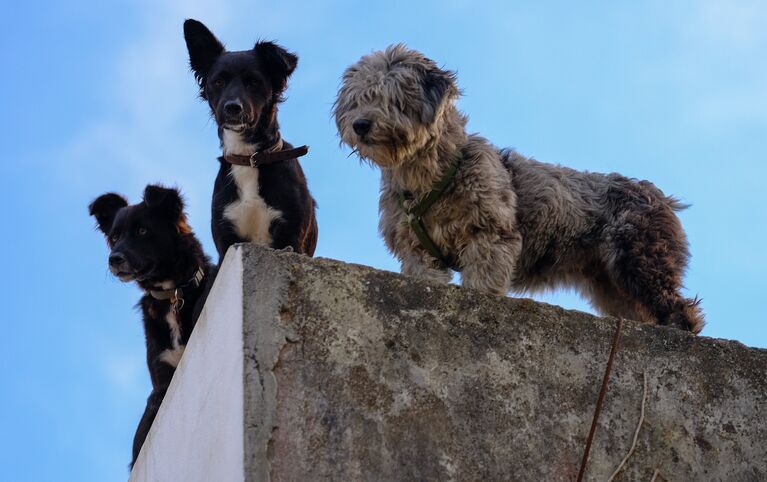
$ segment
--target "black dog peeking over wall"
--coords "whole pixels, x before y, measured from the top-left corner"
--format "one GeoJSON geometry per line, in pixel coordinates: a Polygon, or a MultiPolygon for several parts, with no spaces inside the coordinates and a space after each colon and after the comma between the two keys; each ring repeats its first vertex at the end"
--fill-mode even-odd
{"type": "Polygon", "coordinates": [[[113,193],[104,194],[92,202],[89,208],[90,214],[96,218],[98,227],[105,235],[110,249],[109,270],[123,282],[135,281],[145,293],[138,303],[142,311],[146,343],[147,362],[153,388],[134,437],[131,468],[135,462],[165,394],[215,277],[215,268],[204,253],[200,243],[187,223],[183,202],[177,190],[149,184],[146,188],[142,203],[129,206],[124,197],[113,193]]]}
{"type": "Polygon", "coordinates": [[[278,104],[282,102],[288,79],[296,67],[298,57],[273,42],[257,42],[252,50],[229,52],[204,24],[191,19],[184,22],[184,32],[192,70],[199,84],[200,96],[208,102],[217,123],[223,156],[219,158],[220,169],[215,181],[212,203],[212,234],[221,263],[228,247],[235,243],[248,241],[278,249],[290,247],[297,252],[312,256],[316,246],[318,232],[315,214],[316,204],[309,192],[303,171],[297,159],[306,150],[296,149],[281,138],[277,117],[278,104]],[[254,155],[266,162],[247,163],[254,155]]]}

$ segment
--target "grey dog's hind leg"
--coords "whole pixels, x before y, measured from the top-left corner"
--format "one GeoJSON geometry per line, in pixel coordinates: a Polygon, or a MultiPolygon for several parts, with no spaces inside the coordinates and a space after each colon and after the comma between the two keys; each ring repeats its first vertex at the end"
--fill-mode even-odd
{"type": "Polygon", "coordinates": [[[651,183],[626,183],[620,190],[622,207],[617,209],[615,218],[606,229],[606,239],[603,252],[609,277],[616,287],[638,303],[640,312],[644,311],[660,325],[670,325],[696,333],[700,332],[704,324],[703,314],[698,305],[698,301],[684,298],[681,293],[682,279],[689,257],[686,240],[679,221],[674,212],[678,205],[672,200],[663,196],[651,183]]]}

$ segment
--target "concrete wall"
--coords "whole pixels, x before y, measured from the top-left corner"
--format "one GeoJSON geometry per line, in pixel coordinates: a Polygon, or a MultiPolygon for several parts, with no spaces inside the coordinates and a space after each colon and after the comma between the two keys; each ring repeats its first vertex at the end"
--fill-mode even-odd
{"type": "MultiPolygon", "coordinates": [[[[435,285],[364,267],[240,245],[231,251],[134,471],[133,480],[259,480],[575,480],[616,322],[527,300],[494,297],[452,286],[435,285]]],[[[692,336],[678,331],[626,322],[587,471],[587,480],[606,480],[628,450],[640,416],[643,371],[647,374],[647,402],[636,450],[617,480],[649,480],[658,469],[658,480],[767,480],[767,351],[746,348],[739,343],[692,336]]]]}
{"type": "Polygon", "coordinates": [[[130,481],[145,482],[244,481],[243,402],[243,331],[242,262],[238,252],[232,251],[225,261],[225,267],[218,276],[213,289],[182,357],[181,361],[131,474],[130,481]]]}

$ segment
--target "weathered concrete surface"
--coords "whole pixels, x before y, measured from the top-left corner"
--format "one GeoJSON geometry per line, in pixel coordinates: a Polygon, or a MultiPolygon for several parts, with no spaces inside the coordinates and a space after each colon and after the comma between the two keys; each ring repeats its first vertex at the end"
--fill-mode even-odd
{"type": "MultiPolygon", "coordinates": [[[[244,480],[495,480],[548,481],[575,480],[616,321],[521,299],[499,298],[451,286],[437,285],[363,267],[240,245],[228,254],[241,259],[243,276],[244,480]]],[[[692,336],[679,331],[626,322],[587,471],[587,480],[606,480],[628,450],[639,418],[643,370],[648,378],[646,413],[635,452],[616,481],[650,480],[656,468],[662,481],[705,481],[767,480],[767,351],[747,348],[738,343],[692,336]]],[[[178,376],[178,392],[189,382],[178,376]]],[[[176,408],[169,403],[159,418],[176,408]]],[[[217,292],[207,304],[218,304],[217,292]]]]}

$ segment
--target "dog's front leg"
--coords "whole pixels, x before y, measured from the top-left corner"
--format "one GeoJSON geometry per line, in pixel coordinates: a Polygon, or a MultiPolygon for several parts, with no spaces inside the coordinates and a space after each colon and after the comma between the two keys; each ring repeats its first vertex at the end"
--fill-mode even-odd
{"type": "Polygon", "coordinates": [[[136,461],[144,442],[153,423],[168,387],[163,388],[153,390],[148,398],[145,410],[136,430],[134,437],[132,451],[132,459],[130,465],[131,469],[136,461]]]}
{"type": "Polygon", "coordinates": [[[300,237],[303,233],[298,219],[293,216],[286,216],[281,219],[274,221],[270,227],[270,235],[272,239],[270,246],[274,249],[283,249],[290,248],[295,252],[301,252],[300,237]]]}
{"type": "Polygon", "coordinates": [[[521,247],[521,238],[518,234],[510,236],[501,236],[496,233],[479,232],[471,236],[461,252],[459,263],[462,268],[462,286],[480,290],[498,295],[505,295],[509,290],[515,274],[516,263],[521,247]]]}
{"type": "Polygon", "coordinates": [[[401,256],[401,272],[406,275],[421,279],[426,279],[446,283],[450,283],[452,276],[450,269],[442,269],[435,267],[435,260],[430,254],[420,250],[415,250],[407,253],[401,256]]]}
{"type": "Polygon", "coordinates": [[[421,247],[420,242],[407,221],[407,217],[400,204],[398,191],[383,189],[379,203],[381,216],[379,220],[379,229],[388,249],[401,262],[401,273],[415,278],[431,280],[449,284],[452,278],[451,270],[437,268],[433,257],[421,247]]]}

